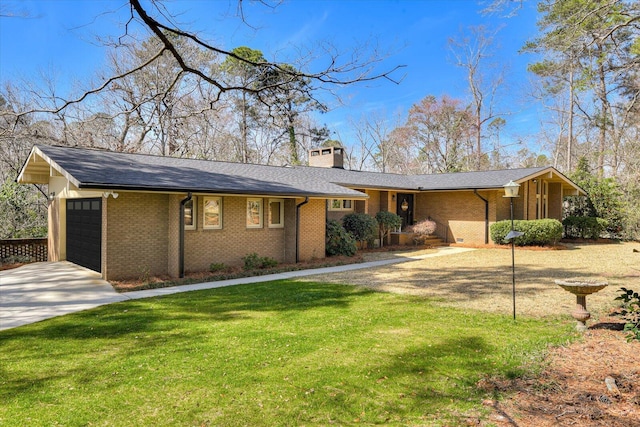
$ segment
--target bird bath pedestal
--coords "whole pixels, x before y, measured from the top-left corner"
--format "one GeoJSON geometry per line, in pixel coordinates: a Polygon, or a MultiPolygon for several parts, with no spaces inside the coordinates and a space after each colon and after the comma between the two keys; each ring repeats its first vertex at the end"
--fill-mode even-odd
{"type": "Polygon", "coordinates": [[[556,280],[555,283],[567,291],[577,296],[576,307],[572,314],[572,315],[577,321],[576,329],[581,332],[586,331],[586,321],[590,318],[590,314],[586,309],[586,296],[596,292],[604,288],[608,285],[608,282],[604,281],[575,278],[570,279],[556,280]]]}

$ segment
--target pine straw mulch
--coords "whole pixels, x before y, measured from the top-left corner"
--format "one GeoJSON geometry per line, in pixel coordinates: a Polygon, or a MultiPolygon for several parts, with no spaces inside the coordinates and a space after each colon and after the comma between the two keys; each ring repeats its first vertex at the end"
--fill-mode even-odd
{"type": "Polygon", "coordinates": [[[505,400],[489,400],[482,403],[492,409],[487,421],[469,420],[469,425],[494,426],[504,427],[591,426],[623,427],[640,426],[640,342],[626,342],[625,333],[619,330],[619,319],[603,318],[588,330],[581,341],[552,349],[545,359],[545,369],[535,378],[516,379],[511,381],[486,379],[479,382],[478,386],[490,392],[496,392],[508,396],[505,400]],[[609,388],[606,381],[615,380],[615,387],[609,388]]]}

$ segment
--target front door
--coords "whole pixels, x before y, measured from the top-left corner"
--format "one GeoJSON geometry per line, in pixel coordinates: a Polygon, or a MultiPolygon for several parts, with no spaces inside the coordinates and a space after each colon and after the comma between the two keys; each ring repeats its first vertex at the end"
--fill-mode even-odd
{"type": "Polygon", "coordinates": [[[413,215],[414,195],[406,193],[398,193],[396,199],[397,204],[396,209],[397,214],[402,218],[402,229],[406,228],[405,227],[413,224],[413,215]]]}

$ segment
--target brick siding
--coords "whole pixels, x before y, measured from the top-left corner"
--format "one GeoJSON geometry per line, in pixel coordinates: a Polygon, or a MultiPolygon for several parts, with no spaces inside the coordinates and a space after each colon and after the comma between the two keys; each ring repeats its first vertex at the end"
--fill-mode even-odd
{"type": "Polygon", "coordinates": [[[166,275],[168,266],[167,254],[168,250],[168,207],[169,195],[165,194],[137,193],[129,193],[121,192],[117,199],[110,198],[105,200],[103,222],[103,255],[106,261],[106,270],[103,262],[103,276],[108,279],[113,279],[142,277],[148,275],[166,275]]]}
{"type": "MultiPolygon", "coordinates": [[[[285,259],[285,228],[268,228],[268,198],[262,198],[263,204],[263,227],[254,229],[246,227],[247,197],[223,197],[222,204],[223,215],[222,219],[223,229],[203,229],[202,217],[204,196],[195,196],[197,205],[196,214],[197,230],[185,230],[185,271],[207,271],[211,263],[223,263],[227,265],[239,266],[243,264],[242,257],[254,252],[263,257],[269,257],[283,263],[285,259]]],[[[295,221],[295,217],[290,219],[285,216],[285,224],[289,221],[295,221]]]]}
{"type": "MultiPolygon", "coordinates": [[[[448,228],[448,235],[445,239],[450,242],[479,243],[484,243],[485,235],[485,203],[471,191],[459,191],[455,192],[444,192],[422,193],[417,194],[415,200],[415,217],[417,221],[430,217],[439,224],[448,228]]],[[[489,201],[489,218],[491,224],[492,218],[492,206],[495,202],[492,197],[493,192],[479,191],[480,195],[489,201]]],[[[446,236],[438,236],[444,238],[446,236]]]]}
{"type": "Polygon", "coordinates": [[[300,208],[299,247],[299,255],[300,261],[322,258],[325,257],[326,213],[326,201],[321,199],[313,199],[300,208]]]}

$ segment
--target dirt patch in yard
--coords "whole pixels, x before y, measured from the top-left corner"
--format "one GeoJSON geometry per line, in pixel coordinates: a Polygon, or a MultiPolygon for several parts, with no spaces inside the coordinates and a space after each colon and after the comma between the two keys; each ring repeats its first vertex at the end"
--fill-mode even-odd
{"type": "MultiPolygon", "coordinates": [[[[545,368],[539,376],[510,381],[487,378],[481,381],[479,387],[509,396],[505,400],[483,402],[493,410],[487,421],[469,417],[468,425],[535,427],[556,426],[640,426],[640,342],[626,342],[620,319],[609,317],[621,286],[640,291],[640,256],[638,243],[578,244],[565,244],[564,250],[515,249],[516,289],[516,315],[565,319],[572,321],[570,314],[575,305],[575,297],[555,284],[555,280],[575,277],[588,278],[604,278],[610,286],[587,298],[587,307],[591,314],[590,327],[581,340],[566,346],[550,349],[545,359],[545,368]],[[612,392],[604,381],[615,381],[616,388],[612,392]]],[[[307,280],[354,284],[382,291],[410,294],[438,299],[444,305],[505,314],[513,313],[511,249],[490,247],[466,252],[358,271],[311,276],[307,280]]]]}

